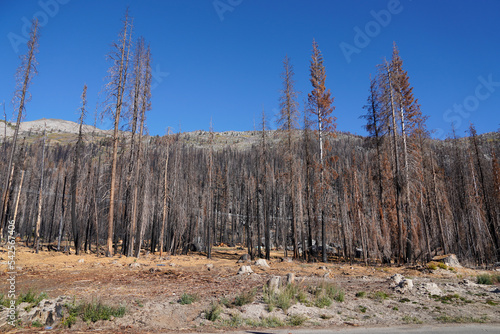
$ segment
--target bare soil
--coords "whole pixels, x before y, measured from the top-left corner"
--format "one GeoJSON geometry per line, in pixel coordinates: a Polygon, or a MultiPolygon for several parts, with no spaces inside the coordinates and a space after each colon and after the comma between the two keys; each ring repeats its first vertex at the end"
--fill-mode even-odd
{"type": "MultiPolygon", "coordinates": [[[[253,274],[237,275],[238,270],[243,263],[236,263],[245,250],[226,247],[213,248],[213,259],[207,259],[201,252],[182,256],[160,256],[156,254],[144,254],[140,259],[117,256],[110,258],[92,254],[74,255],[45,251],[35,254],[32,249],[18,245],[16,252],[17,277],[16,288],[18,294],[30,289],[48,294],[49,298],[67,296],[79,301],[100,301],[109,305],[123,305],[127,309],[125,317],[91,323],[79,321],[69,329],[57,323],[51,332],[88,332],[97,330],[101,333],[205,332],[252,328],[263,325],[262,319],[279,319],[287,327],[292,327],[291,319],[299,314],[305,316],[305,320],[299,327],[322,328],[361,326],[388,326],[406,324],[425,324],[474,322],[500,324],[500,286],[496,285],[475,285],[477,274],[500,275],[500,271],[486,271],[463,268],[429,270],[426,266],[405,267],[373,266],[336,262],[326,264],[282,261],[283,252],[273,252],[268,269],[251,264],[253,274]],[[269,311],[263,297],[263,287],[271,276],[283,276],[294,272],[298,286],[305,290],[325,282],[334,284],[345,292],[344,302],[335,301],[328,307],[320,308],[311,303],[295,302],[286,312],[279,308],[269,311]],[[242,306],[223,306],[220,317],[215,323],[206,319],[206,311],[213,302],[230,301],[253,288],[258,292],[253,302],[242,306]],[[413,288],[404,290],[398,288],[391,278],[396,273],[412,280],[413,288]],[[179,300],[184,293],[198,296],[193,304],[181,305],[179,300]]],[[[8,294],[7,253],[5,248],[0,248],[0,293],[8,294]]],[[[45,331],[35,327],[28,321],[14,329],[1,318],[2,329],[21,333],[45,331]]]]}

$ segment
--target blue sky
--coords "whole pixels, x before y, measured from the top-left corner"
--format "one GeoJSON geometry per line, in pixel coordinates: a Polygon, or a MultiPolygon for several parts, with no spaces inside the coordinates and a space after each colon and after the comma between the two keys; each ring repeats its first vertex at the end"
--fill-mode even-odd
{"type": "MultiPolygon", "coordinates": [[[[18,56],[26,52],[26,46],[16,42],[23,39],[24,22],[37,16],[42,24],[38,62],[39,75],[35,77],[30,88],[32,99],[26,106],[26,119],[55,118],[76,121],[82,87],[87,83],[89,114],[94,113],[109,65],[105,57],[118,34],[127,4],[134,19],[134,37],[144,36],[151,45],[155,77],[152,95],[152,109],[147,116],[149,133],[162,135],[169,126],[175,131],[207,130],[212,118],[214,131],[251,130],[264,108],[271,122],[278,111],[283,57],[288,54],[295,69],[296,89],[302,92],[298,100],[301,104],[311,89],[308,70],[313,38],[317,41],[324,56],[328,87],[335,98],[337,129],[364,135],[363,120],[359,119],[368,94],[369,76],[375,73],[375,66],[391,56],[392,42],[396,41],[423,113],[429,116],[428,128],[435,131],[434,137],[444,138],[449,132],[454,121],[459,135],[464,135],[470,121],[474,123],[479,134],[500,129],[500,2],[495,0],[472,1],[390,0],[379,1],[215,0],[144,0],[140,1],[124,0],[54,0],[26,1],[0,0],[0,103],[5,99],[8,118],[12,117],[12,98],[15,87],[14,75],[20,63],[18,56]]],[[[112,123],[107,119],[100,127],[109,128],[112,123]]],[[[90,115],[86,122],[92,125],[94,117],[90,115]]]]}

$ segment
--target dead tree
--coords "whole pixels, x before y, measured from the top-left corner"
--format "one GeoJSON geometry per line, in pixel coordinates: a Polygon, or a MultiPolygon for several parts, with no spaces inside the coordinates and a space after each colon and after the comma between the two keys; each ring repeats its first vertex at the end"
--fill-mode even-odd
{"type": "Polygon", "coordinates": [[[107,85],[108,95],[108,100],[112,103],[106,109],[111,112],[114,117],[113,148],[111,164],[111,178],[108,219],[108,230],[106,250],[106,254],[109,258],[113,256],[113,244],[114,222],[116,179],[117,169],[119,133],[119,122],[124,100],[124,93],[126,85],[129,58],[132,24],[127,9],[123,22],[123,27],[120,33],[118,42],[113,43],[113,50],[107,57],[114,63],[109,70],[110,81],[107,85]]]}
{"type": "MultiPolygon", "coordinates": [[[[10,186],[12,181],[11,176],[13,172],[13,161],[16,149],[16,145],[18,136],[20,123],[25,109],[25,103],[30,100],[31,97],[28,91],[29,86],[33,78],[37,73],[36,67],[37,63],[35,55],[38,51],[39,29],[39,23],[37,19],[33,19],[30,31],[30,37],[27,44],[29,52],[21,57],[21,64],[17,71],[16,76],[18,86],[13,99],[13,104],[18,107],[17,110],[17,119],[10,153],[6,173],[2,199],[3,201],[0,223],[0,237],[3,236],[4,223],[6,215],[8,203],[8,197],[10,186]]],[[[4,127],[8,127],[6,123],[4,127]]]]}

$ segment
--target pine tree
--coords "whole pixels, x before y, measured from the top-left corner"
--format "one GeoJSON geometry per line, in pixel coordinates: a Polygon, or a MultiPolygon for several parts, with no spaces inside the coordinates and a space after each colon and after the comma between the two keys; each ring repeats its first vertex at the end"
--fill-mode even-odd
{"type": "Polygon", "coordinates": [[[293,80],[294,71],[289,59],[286,55],[283,61],[284,70],[281,75],[283,82],[283,87],[280,98],[280,112],[278,116],[278,129],[282,131],[285,135],[284,152],[286,168],[285,174],[289,198],[291,217],[291,225],[293,252],[293,257],[296,258],[299,256],[298,248],[296,214],[295,204],[296,192],[295,190],[296,178],[294,174],[294,155],[292,145],[292,139],[293,133],[298,127],[298,121],[299,115],[298,104],[296,100],[298,95],[294,88],[295,81],[293,80]]]}
{"type": "Polygon", "coordinates": [[[127,10],[123,22],[123,26],[119,37],[119,41],[113,44],[113,50],[107,57],[114,63],[109,70],[110,81],[107,85],[108,93],[108,99],[111,104],[106,109],[112,113],[114,120],[113,145],[111,168],[111,179],[109,203],[108,222],[108,230],[106,250],[106,254],[109,258],[113,256],[113,243],[114,223],[115,203],[116,181],[118,153],[119,129],[120,117],[124,101],[124,96],[127,80],[131,36],[132,24],[127,10]]]}
{"type": "Polygon", "coordinates": [[[79,225],[78,218],[76,212],[77,188],[78,174],[79,176],[80,158],[82,153],[83,137],[83,133],[82,131],[84,120],[86,113],[86,106],[87,102],[86,98],[87,90],[87,86],[85,83],[81,97],[82,101],[82,105],[80,109],[79,128],[78,138],[75,147],[73,170],[71,181],[71,219],[75,250],[77,255],[80,254],[81,242],[81,228],[79,225]]]}
{"type": "Polygon", "coordinates": [[[35,56],[38,52],[39,30],[39,22],[35,18],[32,22],[29,34],[29,39],[27,44],[28,48],[27,54],[21,57],[21,64],[16,73],[17,87],[14,97],[12,101],[17,110],[17,119],[10,153],[7,168],[3,192],[2,196],[3,202],[0,220],[0,236],[3,236],[3,232],[5,224],[5,219],[9,200],[8,197],[9,191],[12,181],[11,176],[13,173],[13,162],[15,154],[18,135],[21,120],[25,111],[25,104],[31,97],[28,91],[30,85],[33,78],[37,73],[36,65],[38,64],[35,56]]]}
{"type": "Polygon", "coordinates": [[[319,202],[319,211],[321,223],[322,249],[322,261],[327,263],[326,242],[326,230],[324,213],[323,194],[325,193],[324,158],[324,145],[325,135],[335,130],[335,118],[331,115],[334,109],[332,105],[333,101],[330,91],[326,89],[325,85],[326,77],[322,54],[317,43],[313,39],[313,50],[310,63],[310,79],[313,89],[308,95],[309,111],[316,117],[319,142],[319,149],[320,153],[319,166],[320,181],[319,185],[320,191],[319,202]]]}

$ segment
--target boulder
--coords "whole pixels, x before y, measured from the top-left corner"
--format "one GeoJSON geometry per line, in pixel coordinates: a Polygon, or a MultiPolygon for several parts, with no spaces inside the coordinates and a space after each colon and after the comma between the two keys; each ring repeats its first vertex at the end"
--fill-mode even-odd
{"type": "Polygon", "coordinates": [[[133,268],[139,268],[141,265],[138,263],[135,262],[128,265],[130,266],[128,267],[133,268]]]}
{"type": "Polygon", "coordinates": [[[78,263],[83,263],[86,261],[84,260],[86,259],[82,258],[78,260],[78,263]]]}
{"type": "Polygon", "coordinates": [[[394,274],[394,275],[390,277],[390,281],[391,280],[393,281],[395,285],[399,285],[401,281],[405,280],[404,279],[404,276],[400,274],[394,274]]]}
{"type": "Polygon", "coordinates": [[[441,296],[442,294],[442,290],[438,287],[436,283],[423,283],[417,287],[417,290],[421,293],[441,296]]]}
{"type": "Polygon", "coordinates": [[[30,320],[31,322],[38,321],[46,326],[51,326],[60,321],[63,317],[63,304],[69,299],[63,296],[56,299],[48,300],[42,300],[33,310],[33,314],[30,320]]]}
{"type": "Polygon", "coordinates": [[[269,268],[269,266],[266,260],[264,259],[260,259],[256,260],[254,264],[261,267],[269,268]]]}
{"type": "Polygon", "coordinates": [[[436,256],[431,259],[434,261],[436,261],[445,263],[447,266],[452,267],[462,267],[456,255],[454,254],[448,254],[446,255],[436,256]]]}
{"type": "Polygon", "coordinates": [[[399,292],[400,293],[405,293],[411,291],[413,288],[413,281],[410,279],[403,279],[395,289],[395,291],[399,292]]]}
{"type": "Polygon", "coordinates": [[[208,271],[212,271],[210,270],[213,269],[213,264],[211,263],[209,263],[205,265],[208,271]]]}
{"type": "Polygon", "coordinates": [[[467,279],[463,279],[459,284],[464,285],[468,287],[473,287],[477,286],[477,284],[467,279]]]}
{"type": "Polygon", "coordinates": [[[254,272],[253,271],[250,266],[241,266],[238,272],[238,275],[246,274],[250,274],[254,272]]]}

